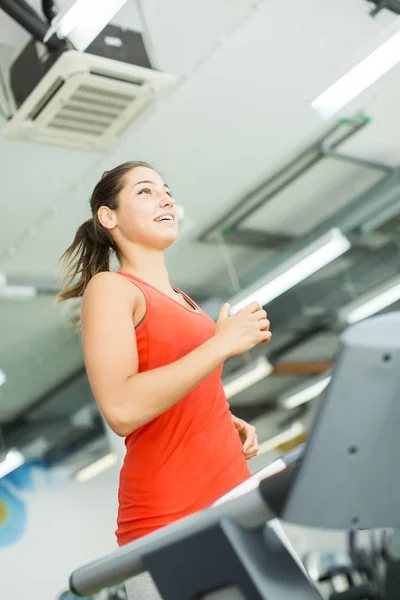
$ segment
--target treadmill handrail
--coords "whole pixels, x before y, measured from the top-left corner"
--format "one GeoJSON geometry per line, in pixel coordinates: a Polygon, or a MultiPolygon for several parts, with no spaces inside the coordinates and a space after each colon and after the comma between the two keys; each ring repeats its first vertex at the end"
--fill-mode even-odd
{"type": "Polygon", "coordinates": [[[77,569],[70,576],[70,589],[77,595],[90,595],[104,588],[113,586],[134,576],[146,570],[142,558],[147,553],[163,548],[193,532],[203,529],[226,518],[231,518],[239,524],[249,528],[260,526],[277,517],[263,499],[258,487],[246,493],[220,504],[205,509],[158,530],[77,569]]]}

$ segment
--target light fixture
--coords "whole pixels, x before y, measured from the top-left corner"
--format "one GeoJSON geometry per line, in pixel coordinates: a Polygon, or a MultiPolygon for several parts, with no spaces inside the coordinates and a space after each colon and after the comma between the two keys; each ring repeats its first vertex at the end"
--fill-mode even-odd
{"type": "Polygon", "coordinates": [[[1,368],[0,370],[0,388],[6,381],[6,376],[3,370],[1,368]]]}
{"type": "Polygon", "coordinates": [[[348,325],[353,324],[372,315],[377,313],[400,300],[400,277],[396,277],[381,287],[342,308],[339,312],[339,321],[348,325]]]}
{"type": "Polygon", "coordinates": [[[0,478],[4,477],[24,464],[25,460],[21,452],[16,449],[10,449],[7,453],[3,461],[0,462],[0,478]]]}
{"type": "Polygon", "coordinates": [[[86,467],[82,469],[75,474],[75,479],[80,482],[85,482],[95,477],[113,466],[117,463],[117,457],[114,453],[109,453],[86,467]]]}
{"type": "Polygon", "coordinates": [[[350,242],[347,237],[343,235],[339,229],[333,228],[326,234],[296,254],[290,259],[272,271],[266,280],[257,282],[253,291],[237,301],[233,300],[231,304],[231,313],[233,314],[253,301],[257,301],[263,306],[284,293],[346,252],[351,246],[350,242]]]}
{"type": "Polygon", "coordinates": [[[279,403],[286,409],[292,409],[312,400],[320,395],[327,386],[331,379],[331,374],[311,384],[306,385],[297,391],[293,392],[288,395],[281,398],[279,403]]]}
{"type": "Polygon", "coordinates": [[[105,27],[128,0],[76,0],[70,3],[53,19],[44,39],[45,44],[55,33],[60,39],[68,38],[77,50],[84,51],[105,27]]]}
{"type": "Polygon", "coordinates": [[[14,285],[9,285],[7,282],[7,278],[4,273],[0,273],[0,299],[29,299],[37,295],[37,291],[34,286],[14,285]]]}
{"type": "Polygon", "coordinates": [[[337,112],[364,91],[396,65],[400,60],[400,31],[396,33],[343,76],[313,101],[310,105],[324,118],[328,118],[337,112]]]}
{"type": "Polygon", "coordinates": [[[305,433],[305,429],[303,423],[297,422],[292,424],[289,428],[285,430],[266,441],[258,445],[258,455],[267,453],[277,449],[283,444],[287,444],[305,433]]]}
{"type": "Polygon", "coordinates": [[[263,356],[262,356],[239,371],[229,378],[223,381],[224,390],[227,398],[231,398],[270,375],[273,371],[273,367],[269,361],[263,356]]]}
{"type": "Polygon", "coordinates": [[[31,286],[5,285],[0,285],[0,299],[15,300],[27,300],[33,298],[37,295],[37,291],[35,287],[31,286]]]}

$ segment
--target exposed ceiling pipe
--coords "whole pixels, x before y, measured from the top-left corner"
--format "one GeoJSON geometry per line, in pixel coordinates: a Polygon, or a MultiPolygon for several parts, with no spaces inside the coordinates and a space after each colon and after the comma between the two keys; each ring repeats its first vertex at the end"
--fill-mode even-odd
{"type": "MultiPolygon", "coordinates": [[[[40,18],[33,15],[31,11],[29,11],[20,4],[14,0],[0,0],[0,7],[13,19],[19,24],[38,41],[43,42],[49,27],[40,18]]],[[[47,41],[46,45],[49,49],[54,50],[60,49],[65,45],[64,41],[59,39],[55,36],[53,36],[47,41]]]]}
{"type": "Polygon", "coordinates": [[[396,168],[368,190],[357,197],[350,203],[323,221],[307,234],[293,243],[248,275],[252,283],[228,301],[232,306],[242,299],[246,297],[256,289],[263,286],[266,280],[273,271],[291,259],[300,252],[327,233],[332,227],[336,228],[352,241],[360,235],[364,223],[372,220],[376,215],[386,211],[391,207],[399,207],[400,195],[400,168],[396,168]]]}
{"type": "Polygon", "coordinates": [[[389,177],[394,170],[393,166],[386,165],[378,162],[372,161],[354,156],[349,155],[338,151],[334,145],[329,143],[329,139],[327,137],[321,145],[320,149],[322,156],[326,158],[332,158],[344,162],[348,162],[351,164],[357,165],[368,169],[381,171],[389,177]]]}
{"type": "Polygon", "coordinates": [[[329,147],[332,151],[342,144],[370,123],[370,118],[362,114],[356,119],[341,119],[322,136],[313,143],[309,147],[272,176],[235,204],[230,206],[229,210],[203,232],[199,237],[199,241],[209,241],[214,234],[223,234],[227,242],[233,232],[237,231],[240,224],[262,206],[271,200],[324,158],[326,149],[323,145],[327,139],[331,140],[329,147]],[[336,139],[332,140],[333,135],[337,135],[336,139]]]}

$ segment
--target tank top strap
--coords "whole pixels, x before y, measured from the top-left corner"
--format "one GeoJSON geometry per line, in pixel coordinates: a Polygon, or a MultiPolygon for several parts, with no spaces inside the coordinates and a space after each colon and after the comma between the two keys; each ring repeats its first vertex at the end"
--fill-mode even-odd
{"type": "Polygon", "coordinates": [[[197,315],[204,315],[204,314],[198,305],[186,294],[174,285],[171,286],[173,290],[179,294],[186,300],[186,304],[182,304],[172,297],[159,290],[150,284],[131,274],[123,271],[117,271],[117,273],[128,279],[139,288],[142,292],[148,305],[152,305],[154,307],[166,300],[172,311],[172,306],[171,302],[175,304],[175,306],[180,305],[180,311],[182,307],[191,313],[197,315]]]}
{"type": "Polygon", "coordinates": [[[117,271],[117,275],[118,274],[124,277],[133,283],[143,294],[146,302],[146,306],[148,307],[153,304],[152,299],[152,295],[153,291],[152,287],[147,284],[142,280],[131,274],[121,271],[117,271]]]}

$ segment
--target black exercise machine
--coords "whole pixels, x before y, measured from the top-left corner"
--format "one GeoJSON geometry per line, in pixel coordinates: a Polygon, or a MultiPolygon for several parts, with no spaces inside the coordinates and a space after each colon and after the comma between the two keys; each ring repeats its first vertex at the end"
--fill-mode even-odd
{"type": "MultiPolygon", "coordinates": [[[[280,526],[280,520],[300,525],[327,529],[349,531],[395,528],[400,526],[400,471],[398,467],[400,450],[400,313],[391,313],[360,322],[343,333],[331,381],[320,403],[308,442],[275,461],[206,509],[140,539],[73,572],[70,579],[70,589],[79,595],[88,595],[149,570],[164,600],[212,599],[218,600],[321,600],[321,595],[280,526]]],[[[364,598],[355,595],[346,598],[364,598]]]]}

